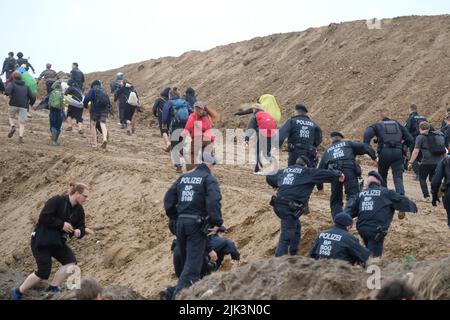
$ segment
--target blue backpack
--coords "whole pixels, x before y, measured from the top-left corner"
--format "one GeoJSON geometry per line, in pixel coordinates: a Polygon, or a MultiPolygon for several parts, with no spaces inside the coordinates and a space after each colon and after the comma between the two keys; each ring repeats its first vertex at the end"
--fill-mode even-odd
{"type": "Polygon", "coordinates": [[[171,101],[172,109],[172,125],[177,124],[183,123],[187,122],[190,112],[190,107],[187,101],[183,99],[177,99],[171,101]]]}

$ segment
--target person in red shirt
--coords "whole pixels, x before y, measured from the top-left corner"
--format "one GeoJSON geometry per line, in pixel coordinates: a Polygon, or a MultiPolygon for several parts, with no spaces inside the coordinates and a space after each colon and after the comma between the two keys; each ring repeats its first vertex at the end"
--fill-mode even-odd
{"type": "Polygon", "coordinates": [[[215,140],[215,136],[212,130],[213,128],[213,119],[218,119],[218,114],[209,108],[207,108],[205,102],[199,101],[194,104],[194,112],[189,117],[184,130],[181,134],[183,138],[189,134],[191,138],[190,158],[187,162],[186,166],[186,170],[189,171],[195,168],[196,164],[202,163],[202,158],[198,157],[201,150],[202,154],[206,151],[213,154],[213,145],[215,140]]]}

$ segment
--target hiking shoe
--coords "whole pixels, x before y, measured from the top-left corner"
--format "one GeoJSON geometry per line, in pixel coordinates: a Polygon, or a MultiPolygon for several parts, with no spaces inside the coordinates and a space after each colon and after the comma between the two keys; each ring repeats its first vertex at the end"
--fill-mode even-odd
{"type": "Polygon", "coordinates": [[[159,296],[160,300],[164,301],[169,300],[173,299],[172,298],[170,294],[168,289],[170,288],[166,288],[164,289],[159,292],[159,296]]]}
{"type": "Polygon", "coordinates": [[[81,129],[77,132],[81,135],[85,134],[84,133],[84,130],[82,129],[81,129]]]}
{"type": "Polygon", "coordinates": [[[127,135],[129,136],[133,135],[132,134],[130,130],[127,130],[127,135]]]}
{"type": "Polygon", "coordinates": [[[10,131],[8,134],[8,138],[12,138],[16,130],[16,127],[15,126],[11,126],[10,131]]]}
{"type": "Polygon", "coordinates": [[[59,146],[60,145],[59,142],[55,141],[53,143],[54,146],[59,146]]]}
{"type": "Polygon", "coordinates": [[[73,131],[73,128],[71,127],[69,127],[65,130],[68,132],[73,131]]]}
{"type": "Polygon", "coordinates": [[[169,153],[171,149],[171,146],[170,145],[165,148],[162,149],[167,153],[169,153]]]}
{"type": "Polygon", "coordinates": [[[61,289],[58,287],[48,286],[44,291],[44,295],[48,298],[52,297],[53,296],[57,295],[61,293],[61,289]]]}
{"type": "Polygon", "coordinates": [[[121,129],[125,129],[126,127],[126,125],[125,124],[121,124],[121,129]]]}
{"type": "Polygon", "coordinates": [[[102,149],[106,149],[107,145],[107,140],[103,141],[103,142],[101,146],[102,149]]]}
{"type": "Polygon", "coordinates": [[[19,144],[24,144],[24,140],[23,137],[19,137],[19,142],[18,140],[19,144]]]}
{"type": "Polygon", "coordinates": [[[14,300],[22,300],[23,298],[23,296],[19,289],[20,288],[14,288],[12,289],[11,290],[11,299],[14,300]]]}

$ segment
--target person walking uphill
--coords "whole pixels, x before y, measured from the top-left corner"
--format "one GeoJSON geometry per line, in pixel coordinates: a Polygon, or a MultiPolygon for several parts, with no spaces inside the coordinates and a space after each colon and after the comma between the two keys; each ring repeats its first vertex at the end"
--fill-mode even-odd
{"type": "Polygon", "coordinates": [[[450,156],[447,156],[438,164],[434,175],[432,179],[431,185],[432,201],[432,205],[437,208],[437,203],[440,202],[439,195],[440,191],[443,191],[444,194],[442,198],[443,205],[446,210],[448,219],[448,226],[450,229],[450,156]],[[442,188],[440,187],[443,183],[442,188]]]}
{"type": "Polygon", "coordinates": [[[18,52],[17,55],[18,59],[17,60],[17,65],[22,66],[24,66],[25,70],[28,71],[31,69],[34,75],[35,72],[35,69],[33,67],[29,62],[28,59],[24,58],[23,59],[23,54],[22,52],[18,52]]]}
{"type": "Polygon", "coordinates": [[[12,300],[21,300],[28,290],[37,285],[40,281],[49,279],[52,266],[52,258],[55,258],[61,265],[54,277],[50,285],[45,291],[50,294],[60,293],[60,285],[69,275],[68,269],[78,263],[73,252],[66,242],[69,238],[74,237],[80,239],[84,237],[86,233],[85,222],[85,214],[83,206],[86,201],[90,196],[89,188],[85,184],[79,183],[71,183],[69,193],[55,196],[48,200],[45,204],[41,212],[36,228],[32,234],[31,243],[31,249],[37,264],[37,271],[29,275],[20,287],[11,289],[12,300]]]}
{"type": "Polygon", "coordinates": [[[195,168],[197,164],[202,163],[203,152],[207,152],[214,155],[214,146],[215,136],[212,130],[213,128],[213,118],[217,117],[216,113],[208,108],[205,103],[201,101],[194,102],[194,112],[189,117],[184,130],[181,135],[184,139],[189,134],[192,140],[190,150],[190,158],[187,162],[186,166],[186,170],[189,171],[195,168]]]}
{"type": "Polygon", "coordinates": [[[68,83],[69,87],[66,90],[64,94],[66,97],[66,101],[69,105],[67,113],[67,117],[66,121],[68,126],[66,131],[73,131],[73,125],[72,121],[75,119],[78,126],[78,134],[84,134],[83,125],[83,103],[82,105],[83,99],[83,94],[81,90],[78,86],[73,80],[69,80],[68,83]],[[67,100],[68,97],[70,97],[72,101],[67,100]]]}
{"type": "Polygon", "coordinates": [[[52,85],[58,80],[58,76],[56,72],[53,70],[52,69],[52,65],[49,63],[47,63],[46,68],[40,75],[37,81],[38,82],[43,79],[45,80],[45,82],[47,94],[48,95],[51,93],[52,89],[52,85]]]}
{"type": "Polygon", "coordinates": [[[211,174],[217,162],[211,154],[204,154],[203,163],[197,166],[196,170],[182,175],[170,188],[167,192],[164,199],[164,206],[166,214],[171,220],[177,220],[176,232],[177,234],[177,246],[180,250],[183,269],[173,296],[173,300],[179,292],[199,280],[204,260],[204,253],[206,249],[208,235],[216,234],[223,223],[221,208],[221,200],[222,198],[217,179],[211,174]]]}
{"type": "Polygon", "coordinates": [[[10,83],[9,82],[9,80],[14,71],[15,71],[17,63],[15,58],[14,57],[14,53],[10,51],[7,58],[5,58],[2,69],[1,76],[6,73],[6,84],[10,83]]]}
{"type": "Polygon", "coordinates": [[[152,108],[153,114],[158,120],[159,127],[163,140],[165,147],[164,146],[165,151],[169,152],[170,150],[170,143],[169,132],[167,128],[163,130],[163,123],[162,119],[164,106],[167,102],[169,99],[169,95],[171,88],[166,88],[160,93],[160,97],[154,102],[153,109],[152,108]]]}
{"type": "Polygon", "coordinates": [[[261,159],[261,150],[262,150],[264,158],[269,160],[272,164],[273,159],[271,155],[272,143],[272,138],[276,136],[278,132],[277,127],[276,121],[269,113],[264,111],[262,106],[256,105],[253,109],[253,115],[248,125],[247,130],[245,134],[245,146],[248,147],[250,139],[255,132],[257,136],[256,143],[256,164],[254,174],[261,174],[263,165],[261,159]]]}
{"type": "Polygon", "coordinates": [[[9,105],[8,109],[10,126],[10,130],[8,134],[8,138],[12,138],[16,130],[16,125],[14,120],[17,119],[19,123],[19,143],[24,144],[24,138],[25,124],[29,115],[27,110],[29,106],[34,104],[36,100],[36,96],[32,94],[31,89],[25,85],[25,83],[21,80],[22,76],[20,72],[14,72],[13,74],[14,82],[9,83],[5,91],[5,95],[9,97],[9,105]]]}
{"type": "Polygon", "coordinates": [[[405,192],[403,181],[403,166],[405,154],[404,152],[403,145],[406,144],[408,148],[413,148],[414,139],[406,129],[406,128],[396,121],[389,118],[389,111],[385,109],[380,112],[381,121],[368,127],[364,134],[364,143],[371,145],[370,144],[372,138],[377,137],[378,149],[378,169],[383,181],[383,186],[387,188],[387,179],[389,167],[392,171],[396,192],[404,196],[405,192]]]}
{"type": "Polygon", "coordinates": [[[123,120],[123,124],[125,124],[127,130],[127,134],[130,135],[134,134],[135,130],[133,119],[136,109],[139,105],[139,98],[134,88],[129,81],[124,79],[122,82],[122,86],[115,92],[114,97],[114,101],[118,101],[119,106],[119,110],[122,110],[121,123],[123,120]]]}
{"type": "Polygon", "coordinates": [[[357,218],[357,229],[363,240],[365,245],[371,252],[374,257],[381,257],[383,252],[383,243],[393,219],[395,210],[400,211],[399,216],[400,220],[404,218],[404,212],[417,212],[417,208],[416,204],[406,197],[388,189],[382,186],[384,180],[379,173],[375,171],[369,172],[368,187],[360,193],[354,202],[346,208],[345,212],[349,214],[354,218],[357,218]]]}
{"type": "Polygon", "coordinates": [[[353,225],[353,220],[351,216],[346,213],[340,213],[335,216],[334,220],[335,226],[332,228],[321,233],[316,240],[310,251],[310,257],[317,260],[320,259],[336,259],[346,261],[353,265],[356,264],[364,265],[370,256],[370,251],[362,246],[360,244],[357,238],[355,237],[349,232],[353,225]]]}
{"type": "Polygon", "coordinates": [[[322,130],[318,125],[307,116],[309,110],[303,104],[299,104],[295,107],[297,115],[289,119],[282,127],[279,131],[279,146],[281,147],[286,139],[288,139],[289,148],[288,149],[289,153],[288,166],[294,165],[300,156],[307,156],[313,167],[316,167],[318,162],[317,155],[317,148],[322,142],[322,130]]]}
{"type": "Polygon", "coordinates": [[[73,63],[72,65],[72,69],[70,73],[70,77],[78,86],[83,92],[84,90],[85,76],[81,70],[79,70],[79,66],[78,63],[73,63]]]}
{"type": "Polygon", "coordinates": [[[50,128],[51,138],[53,145],[58,146],[59,144],[58,140],[61,133],[61,129],[63,121],[65,116],[64,109],[64,96],[60,81],[56,81],[52,87],[53,89],[49,97],[49,114],[50,128]]]}
{"type": "MultiPolygon", "coordinates": [[[[346,178],[344,183],[336,182],[332,183],[330,202],[332,217],[343,211],[343,187],[345,187],[346,198],[347,204],[356,197],[360,190],[358,178],[361,177],[362,172],[360,167],[355,158],[358,155],[369,155],[374,162],[377,158],[375,152],[370,145],[351,141],[343,141],[344,135],[339,132],[332,132],[330,135],[332,143],[330,147],[326,149],[319,164],[319,168],[324,169],[330,169],[342,171],[346,178]]],[[[323,186],[319,185],[317,189],[322,190],[323,186]]]]}
{"type": "Polygon", "coordinates": [[[412,153],[408,168],[409,170],[413,169],[414,164],[420,153],[422,153],[422,159],[419,168],[419,180],[421,189],[424,199],[428,199],[430,196],[427,184],[427,178],[431,182],[438,164],[440,162],[444,159],[447,154],[447,149],[444,135],[439,131],[431,131],[431,125],[427,122],[422,122],[420,125],[420,135],[416,137],[415,147],[412,153]]]}
{"type": "Polygon", "coordinates": [[[91,101],[92,106],[90,110],[90,114],[91,124],[90,123],[91,133],[92,145],[95,149],[97,146],[97,124],[100,123],[101,130],[103,137],[103,142],[101,147],[106,150],[108,138],[108,133],[106,125],[107,118],[110,111],[111,105],[109,98],[104,89],[100,80],[96,80],[91,84],[91,88],[85,97],[84,102],[84,106],[86,109],[91,101]]]}
{"type": "Polygon", "coordinates": [[[301,156],[294,165],[279,171],[276,175],[267,176],[266,180],[269,185],[278,190],[276,196],[272,198],[271,204],[276,214],[281,220],[281,230],[279,242],[276,252],[276,257],[280,257],[289,253],[292,255],[297,255],[301,237],[301,232],[300,215],[308,213],[308,203],[313,190],[316,184],[327,183],[331,183],[339,179],[340,182],[344,182],[345,176],[339,171],[326,170],[313,168],[312,164],[307,156],[301,156]]]}

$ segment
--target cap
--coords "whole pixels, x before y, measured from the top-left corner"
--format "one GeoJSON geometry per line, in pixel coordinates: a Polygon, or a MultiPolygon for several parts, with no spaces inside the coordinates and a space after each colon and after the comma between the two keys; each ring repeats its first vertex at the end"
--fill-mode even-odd
{"type": "Polygon", "coordinates": [[[344,138],[344,136],[341,132],[337,131],[334,131],[330,133],[330,137],[339,137],[344,138]]]}
{"type": "Polygon", "coordinates": [[[200,109],[204,110],[206,108],[206,104],[205,103],[201,101],[197,101],[196,103],[195,101],[194,107],[200,108],[200,109]]]}
{"type": "Polygon", "coordinates": [[[298,111],[303,111],[307,113],[308,113],[308,110],[306,106],[302,104],[297,104],[295,108],[298,111]]]}
{"type": "Polygon", "coordinates": [[[335,224],[337,224],[345,227],[350,226],[353,224],[353,220],[351,216],[348,214],[343,212],[338,214],[337,214],[334,219],[335,224]]]}
{"type": "Polygon", "coordinates": [[[368,174],[368,176],[370,176],[374,177],[380,181],[382,184],[384,180],[381,176],[377,171],[370,171],[368,174]]]}

